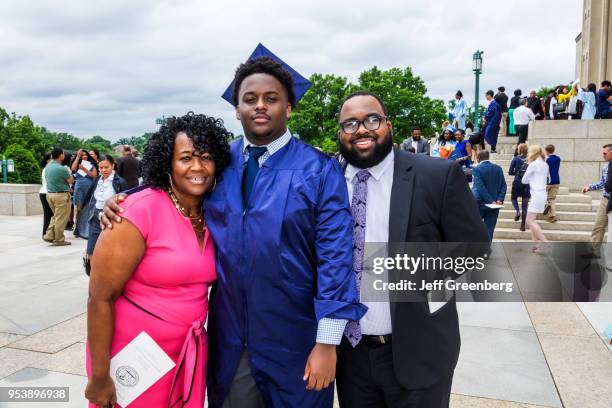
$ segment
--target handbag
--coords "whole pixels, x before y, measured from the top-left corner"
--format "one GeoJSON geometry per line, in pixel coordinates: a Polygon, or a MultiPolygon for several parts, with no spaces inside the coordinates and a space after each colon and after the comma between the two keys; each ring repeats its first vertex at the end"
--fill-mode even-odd
{"type": "Polygon", "coordinates": [[[557,103],[553,104],[553,113],[559,113],[565,111],[565,103],[557,103]]]}

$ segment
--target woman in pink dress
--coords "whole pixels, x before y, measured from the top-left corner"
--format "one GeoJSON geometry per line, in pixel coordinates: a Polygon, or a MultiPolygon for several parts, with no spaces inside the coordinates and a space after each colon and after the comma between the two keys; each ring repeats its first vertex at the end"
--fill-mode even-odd
{"type": "Polygon", "coordinates": [[[203,407],[205,395],[207,349],[207,339],[204,327],[208,309],[208,289],[216,278],[213,242],[208,233],[202,209],[202,200],[229,161],[229,134],[220,120],[192,113],[179,118],[171,118],[153,135],[145,148],[142,166],[145,188],[130,195],[123,203],[125,222],[115,224],[114,228],[101,234],[93,255],[88,306],[87,374],[89,378],[85,394],[92,407],[116,404],[116,373],[110,373],[110,360],[144,330],[176,365],[133,401],[128,407],[203,407]]]}

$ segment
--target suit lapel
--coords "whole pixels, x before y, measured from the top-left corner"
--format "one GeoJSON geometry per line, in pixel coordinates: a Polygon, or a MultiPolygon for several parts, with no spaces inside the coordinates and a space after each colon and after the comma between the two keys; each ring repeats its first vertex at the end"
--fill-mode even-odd
{"type": "Polygon", "coordinates": [[[411,171],[410,154],[401,154],[398,150],[394,150],[394,171],[390,202],[389,243],[396,242],[404,242],[408,225],[411,209],[414,185],[414,173],[411,171]]]}
{"type": "MultiPolygon", "coordinates": [[[[392,186],[390,202],[389,231],[389,235],[388,248],[390,249],[394,246],[393,243],[405,242],[411,210],[414,187],[414,172],[411,171],[411,154],[403,154],[395,149],[393,182],[392,186]]],[[[394,324],[397,306],[397,302],[389,302],[392,326],[392,328],[394,324]]],[[[390,252],[388,256],[394,256],[390,252]]]]}

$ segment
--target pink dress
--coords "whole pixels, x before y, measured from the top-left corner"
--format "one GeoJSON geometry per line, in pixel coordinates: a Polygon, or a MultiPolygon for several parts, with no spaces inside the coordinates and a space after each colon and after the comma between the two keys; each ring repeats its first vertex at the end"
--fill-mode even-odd
{"type": "MultiPolygon", "coordinates": [[[[152,189],[146,189],[129,196],[122,205],[125,211],[122,216],[138,229],[147,243],[144,256],[125,286],[123,293],[115,303],[115,324],[111,349],[111,357],[117,353],[142,331],[147,332],[175,363],[175,367],[129,405],[129,407],[203,407],[205,396],[207,349],[207,339],[204,327],[208,310],[208,288],[216,278],[213,242],[206,231],[203,252],[200,248],[189,219],[180,214],[165,192],[152,189]]],[[[87,373],[91,375],[89,351],[87,351],[87,373]]]]}

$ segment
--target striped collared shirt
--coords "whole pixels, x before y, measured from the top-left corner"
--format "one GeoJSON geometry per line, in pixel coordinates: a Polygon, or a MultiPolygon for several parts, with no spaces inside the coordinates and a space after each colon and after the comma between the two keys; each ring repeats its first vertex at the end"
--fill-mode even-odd
{"type": "MultiPolygon", "coordinates": [[[[285,133],[279,138],[273,141],[269,144],[264,146],[258,146],[259,147],[266,147],[267,150],[258,160],[260,168],[266,160],[271,156],[278,151],[283,147],[290,142],[292,135],[288,128],[285,133]]],[[[247,148],[250,146],[256,146],[256,145],[250,142],[245,136],[243,139],[243,152],[245,163],[249,157],[249,152],[247,148]]]]}
{"type": "MultiPolygon", "coordinates": [[[[608,167],[604,166],[603,170],[602,168],[602,173],[600,181],[589,185],[589,190],[600,190],[604,189],[605,183],[607,182],[608,176],[608,167]]],[[[604,197],[609,198],[610,198],[610,194],[608,193],[604,190],[603,195],[604,197]]]]}

